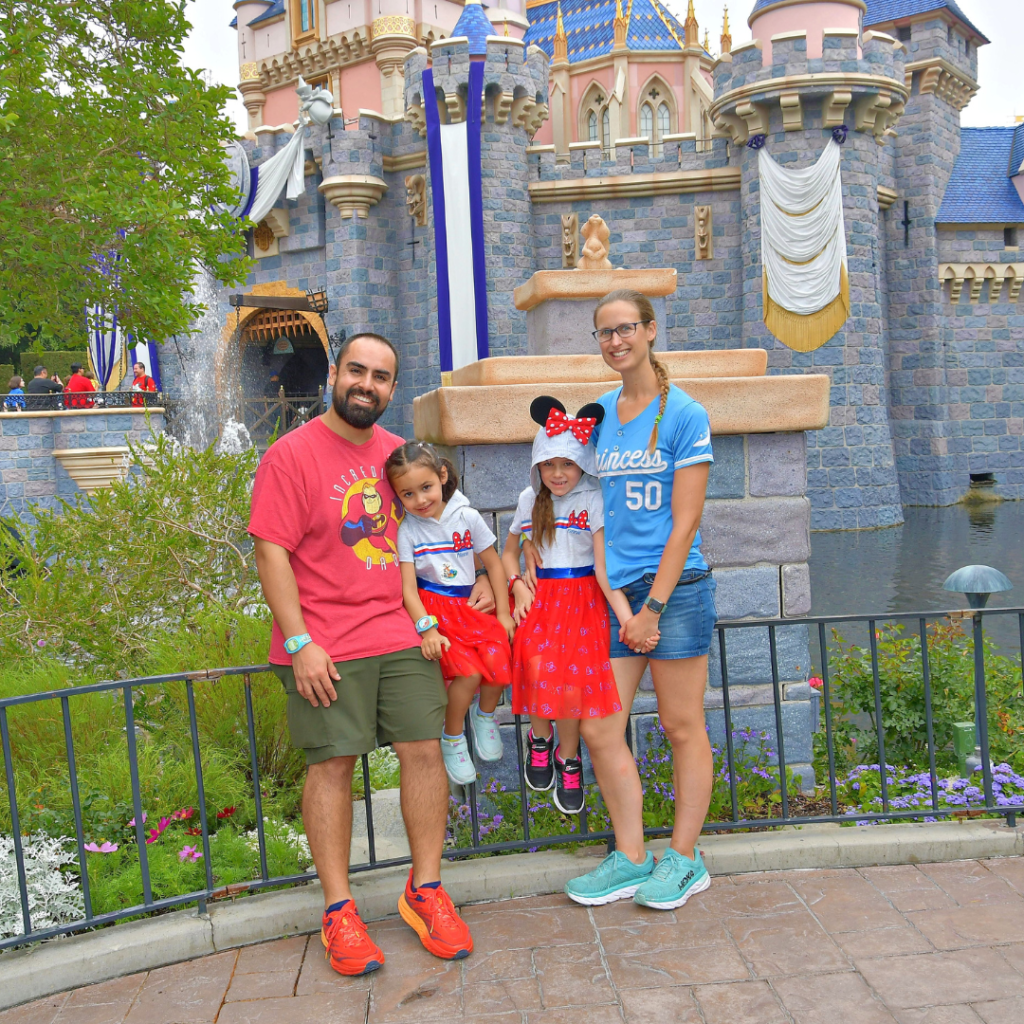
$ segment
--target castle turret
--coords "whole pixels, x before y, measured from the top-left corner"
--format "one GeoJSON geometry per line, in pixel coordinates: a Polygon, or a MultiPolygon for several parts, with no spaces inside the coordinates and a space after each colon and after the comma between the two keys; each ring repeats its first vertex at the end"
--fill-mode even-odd
{"type": "Polygon", "coordinates": [[[879,185],[887,165],[896,123],[907,100],[902,45],[890,37],[849,28],[832,28],[832,20],[848,12],[858,18],[863,5],[849,0],[807,5],[790,0],[785,5],[759,2],[750,20],[753,29],[783,28],[782,15],[797,21],[801,15],[827,6],[828,27],[792,28],[733,49],[716,64],[713,116],[717,128],[728,132],[740,158],[744,248],[743,297],[743,345],[768,347],[771,367],[830,373],[832,380],[831,426],[815,435],[809,465],[809,493],[814,506],[813,527],[829,529],[885,526],[902,520],[886,400],[886,328],[884,312],[884,268],[885,234],[879,208],[879,185]],[[812,165],[832,142],[834,128],[837,141],[843,140],[840,163],[849,289],[849,316],[835,335],[812,351],[794,351],[772,337],[764,323],[760,176],[757,151],[761,144],[776,162],[790,169],[812,165]]]}

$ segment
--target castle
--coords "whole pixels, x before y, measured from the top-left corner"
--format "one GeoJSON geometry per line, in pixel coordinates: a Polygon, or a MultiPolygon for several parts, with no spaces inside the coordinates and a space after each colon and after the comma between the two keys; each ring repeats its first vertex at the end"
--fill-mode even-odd
{"type": "MultiPolygon", "coordinates": [[[[513,289],[539,270],[563,267],[562,214],[601,215],[610,227],[611,262],[632,270],[675,268],[679,287],[665,298],[662,344],[671,349],[767,348],[770,372],[829,374],[831,380],[830,426],[808,434],[808,487],[814,529],[858,529],[899,523],[904,504],[952,504],[981,482],[1006,499],[1024,497],[1024,262],[1019,247],[1024,221],[1024,127],[960,128],[960,112],[977,91],[977,49],[989,41],[950,0],[758,0],[748,18],[753,41],[733,48],[727,25],[714,58],[691,12],[682,24],[657,0],[501,0],[504,6],[428,0],[237,0],[240,88],[252,125],[243,142],[256,167],[285,145],[295,130],[297,78],[331,89],[336,109],[328,124],[307,128],[304,195],[280,202],[251,234],[257,264],[246,293],[298,297],[308,289],[325,289],[330,308],[323,315],[231,307],[223,291],[216,314],[223,326],[218,366],[237,356],[255,393],[270,379],[310,393],[326,367],[327,352],[338,331],[377,330],[397,341],[403,360],[398,394],[387,416],[391,427],[411,435],[412,398],[439,385],[433,220],[425,137],[423,70],[432,65],[441,123],[464,120],[470,63],[484,63],[482,178],[490,354],[527,353],[526,315],[513,302],[513,289]],[[831,340],[810,352],[793,351],[769,334],[763,321],[759,174],[753,140],[785,167],[813,164],[839,126],[846,127],[841,159],[851,315],[831,340]],[[264,345],[283,316],[303,321],[284,362],[264,345]]],[[[161,363],[173,395],[177,350],[165,344],[161,363]]]]}

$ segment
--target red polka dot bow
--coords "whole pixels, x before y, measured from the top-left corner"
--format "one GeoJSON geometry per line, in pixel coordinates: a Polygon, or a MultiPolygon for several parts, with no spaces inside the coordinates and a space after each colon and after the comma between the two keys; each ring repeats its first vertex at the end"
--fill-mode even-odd
{"type": "Polygon", "coordinates": [[[569,430],[578,441],[584,445],[588,444],[593,430],[597,423],[596,418],[592,417],[571,418],[565,412],[552,408],[549,413],[545,425],[546,436],[553,437],[569,430]]]}

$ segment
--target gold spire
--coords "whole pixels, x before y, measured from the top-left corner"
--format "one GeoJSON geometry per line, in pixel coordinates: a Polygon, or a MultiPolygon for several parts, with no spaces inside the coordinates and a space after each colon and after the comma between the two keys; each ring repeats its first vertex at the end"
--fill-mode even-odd
{"type": "Polygon", "coordinates": [[[503,36],[507,38],[509,37],[509,32],[508,23],[507,20],[504,24],[503,36]]]}
{"type": "Polygon", "coordinates": [[[706,27],[705,31],[705,35],[703,43],[703,47],[706,52],[710,53],[710,42],[709,31],[706,27]]]}
{"type": "Polygon", "coordinates": [[[732,40],[730,31],[727,6],[725,6],[723,12],[723,26],[720,44],[722,54],[731,52],[732,40]]]}
{"type": "Polygon", "coordinates": [[[557,13],[556,30],[554,38],[553,53],[553,60],[556,62],[567,62],[567,39],[564,27],[562,13],[559,0],[557,7],[557,13]]]}
{"type": "Polygon", "coordinates": [[[628,22],[623,12],[621,0],[616,0],[616,12],[613,24],[614,36],[614,40],[613,49],[618,50],[626,49],[626,40],[628,29],[628,22]]]}
{"type": "Polygon", "coordinates": [[[687,15],[684,25],[685,35],[684,44],[686,47],[695,46],[699,46],[699,26],[695,14],[693,0],[689,0],[687,15]]]}

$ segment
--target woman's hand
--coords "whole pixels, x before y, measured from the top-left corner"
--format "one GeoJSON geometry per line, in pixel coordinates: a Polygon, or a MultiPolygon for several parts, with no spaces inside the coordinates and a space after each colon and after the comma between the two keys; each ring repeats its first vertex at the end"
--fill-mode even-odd
{"type": "Polygon", "coordinates": [[[543,561],[536,547],[528,537],[523,543],[522,548],[523,557],[525,565],[524,580],[531,591],[535,593],[537,584],[536,569],[543,568],[543,561]]]}
{"type": "Polygon", "coordinates": [[[451,646],[450,641],[440,633],[435,626],[422,635],[421,651],[425,659],[439,662],[445,650],[451,646]]]}
{"type": "Polygon", "coordinates": [[[511,615],[506,611],[498,610],[497,617],[499,622],[505,630],[510,642],[514,639],[515,629],[515,623],[511,615]]]}
{"type": "Polygon", "coordinates": [[[521,578],[513,584],[512,593],[515,600],[514,622],[517,626],[521,624],[528,614],[534,601],[534,594],[521,578]]]}
{"type": "Polygon", "coordinates": [[[644,605],[638,613],[627,620],[621,625],[619,640],[637,653],[642,653],[645,643],[651,638],[660,638],[659,617],[644,605]]]}

